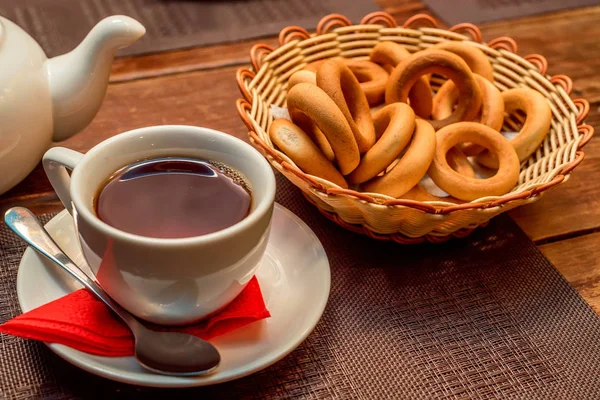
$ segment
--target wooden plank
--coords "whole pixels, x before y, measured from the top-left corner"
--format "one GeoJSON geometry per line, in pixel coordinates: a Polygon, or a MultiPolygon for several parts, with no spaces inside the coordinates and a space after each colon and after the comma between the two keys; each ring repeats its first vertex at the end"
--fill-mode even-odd
{"type": "Polygon", "coordinates": [[[432,15],[426,6],[420,0],[376,0],[376,3],[386,12],[394,16],[398,24],[401,25],[409,18],[414,15],[422,13],[432,15]]]}
{"type": "Polygon", "coordinates": [[[575,238],[545,245],[539,247],[542,252],[556,267],[569,282],[593,308],[596,312],[600,314],[600,233],[595,233],[575,238]]]}
{"type": "Polygon", "coordinates": [[[138,56],[118,58],[113,62],[110,82],[115,83],[131,80],[149,78],[157,76],[209,69],[214,69],[236,65],[248,64],[250,62],[249,51],[255,43],[264,43],[274,47],[278,46],[277,38],[271,37],[229,44],[216,45],[184,50],[138,56]]]}
{"type": "MultiPolygon", "coordinates": [[[[255,43],[264,43],[274,47],[278,47],[278,41],[276,37],[254,39],[235,43],[206,46],[197,48],[137,56],[117,58],[112,65],[111,82],[118,82],[186,72],[245,64],[250,63],[249,51],[255,43]]],[[[398,21],[404,21],[413,15],[427,11],[426,7],[418,0],[376,0],[379,6],[396,17],[398,21]]]]}
{"type": "Polygon", "coordinates": [[[578,231],[587,231],[600,228],[600,181],[594,177],[600,176],[600,137],[595,137],[584,149],[586,156],[584,160],[573,172],[566,183],[561,184],[545,192],[540,200],[532,204],[516,208],[510,212],[511,216],[528,235],[533,241],[542,242],[554,238],[573,235],[578,231]]]}
{"type": "Polygon", "coordinates": [[[17,198],[8,198],[0,197],[0,215],[3,215],[11,207],[19,206],[28,208],[37,215],[48,213],[55,213],[61,211],[64,207],[56,195],[53,191],[48,191],[41,193],[37,193],[34,195],[27,195],[17,198]]]}
{"type": "Polygon", "coordinates": [[[93,122],[81,133],[65,141],[63,145],[79,151],[85,151],[107,138],[124,131],[144,126],[172,124],[182,124],[203,126],[223,131],[239,137],[246,137],[247,130],[238,116],[235,106],[235,100],[241,96],[235,78],[237,67],[227,67],[214,70],[205,70],[110,85],[101,108],[93,122]]]}
{"type": "Polygon", "coordinates": [[[534,53],[542,54],[548,61],[550,75],[565,74],[571,77],[574,83],[574,95],[584,97],[591,103],[600,102],[600,82],[597,77],[600,69],[600,43],[597,38],[600,37],[600,6],[582,8],[506,21],[495,22],[480,26],[485,42],[500,36],[510,36],[518,43],[518,54],[523,56],[534,53]]]}

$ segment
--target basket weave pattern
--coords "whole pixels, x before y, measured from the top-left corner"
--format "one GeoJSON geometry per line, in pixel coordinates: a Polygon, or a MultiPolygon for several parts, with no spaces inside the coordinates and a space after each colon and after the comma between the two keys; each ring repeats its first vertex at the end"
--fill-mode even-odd
{"type": "MultiPolygon", "coordinates": [[[[437,29],[437,22],[428,15],[417,15],[407,20],[401,28],[390,14],[377,12],[366,16],[359,25],[353,25],[343,15],[335,14],[324,17],[320,22],[314,35],[299,27],[287,27],[279,35],[280,48],[275,49],[263,44],[255,45],[251,50],[252,69],[240,68],[237,74],[238,85],[244,98],[237,101],[238,112],[249,130],[250,142],[264,155],[273,166],[302,191],[306,198],[326,216],[347,229],[384,240],[394,240],[401,243],[413,243],[428,240],[434,242],[444,241],[453,236],[464,236],[496,215],[522,205],[537,201],[543,192],[567,180],[571,172],[584,158],[583,147],[593,136],[593,128],[583,122],[589,110],[589,104],[585,99],[571,99],[572,80],[564,75],[546,75],[547,65],[545,58],[537,54],[521,57],[517,55],[517,45],[513,39],[506,37],[497,38],[485,44],[477,27],[471,24],[459,24],[447,30],[437,29]],[[458,205],[446,202],[423,202],[393,198],[385,195],[360,193],[350,189],[342,189],[327,181],[304,173],[284,154],[275,148],[268,135],[268,128],[273,119],[270,106],[284,107],[288,77],[309,63],[323,58],[340,57],[368,60],[371,49],[378,43],[384,41],[398,42],[412,53],[447,40],[466,41],[482,50],[492,63],[496,87],[503,91],[523,85],[538,91],[548,100],[552,111],[551,130],[538,150],[522,163],[519,180],[516,187],[507,195],[485,197],[472,202],[458,205]]],[[[516,115],[505,120],[505,129],[517,131],[522,118],[516,115]]],[[[444,81],[432,76],[432,87],[436,90],[444,81]]]]}

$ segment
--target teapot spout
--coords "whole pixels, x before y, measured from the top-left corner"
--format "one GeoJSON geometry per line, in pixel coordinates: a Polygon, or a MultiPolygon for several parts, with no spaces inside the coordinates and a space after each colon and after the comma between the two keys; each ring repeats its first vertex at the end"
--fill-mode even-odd
{"type": "Polygon", "coordinates": [[[119,49],[128,46],[145,34],[145,28],[139,22],[129,17],[120,15],[108,17],[98,23],[85,38],[73,51],[47,60],[45,64],[52,100],[54,127],[54,135],[53,140],[58,141],[63,140],[84,129],[92,120],[100,107],[106,91],[114,54],[119,49]]]}

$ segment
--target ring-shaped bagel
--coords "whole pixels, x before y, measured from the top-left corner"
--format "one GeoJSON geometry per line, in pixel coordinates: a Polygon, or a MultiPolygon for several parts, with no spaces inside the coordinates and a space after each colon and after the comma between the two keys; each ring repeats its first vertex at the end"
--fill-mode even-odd
{"type": "MultiPolygon", "coordinates": [[[[476,121],[488,126],[497,131],[501,130],[504,119],[504,101],[502,93],[490,82],[478,74],[474,74],[482,94],[482,103],[480,111],[480,115],[477,116],[476,121]]],[[[443,119],[449,117],[452,113],[455,104],[458,99],[459,94],[453,81],[448,80],[440,88],[434,98],[432,116],[436,119],[443,119]]]]}
{"type": "MultiPolygon", "coordinates": [[[[333,162],[335,160],[335,156],[331,147],[325,136],[313,122],[303,114],[296,113],[292,121],[309,136],[329,161],[333,162]]],[[[288,91],[299,83],[308,83],[316,85],[316,73],[308,70],[300,70],[291,75],[288,81],[288,91]]]]}
{"type": "MultiPolygon", "coordinates": [[[[327,139],[321,130],[308,118],[303,114],[296,113],[294,116],[293,122],[309,136],[329,161],[333,162],[335,160],[335,156],[327,139]]],[[[299,83],[309,83],[313,85],[317,85],[317,74],[311,71],[300,70],[293,73],[288,80],[288,91],[299,83]]]]}
{"type": "Polygon", "coordinates": [[[487,196],[500,196],[509,192],[518,181],[520,165],[517,155],[514,149],[500,133],[487,126],[474,122],[461,122],[444,127],[437,132],[437,145],[434,158],[429,168],[428,173],[437,186],[452,196],[465,201],[470,201],[487,196]],[[487,148],[496,156],[499,161],[498,172],[493,176],[486,179],[478,179],[462,175],[451,168],[448,164],[446,157],[447,152],[460,143],[471,142],[487,148]]]}
{"type": "Polygon", "coordinates": [[[292,74],[288,80],[288,86],[287,90],[289,91],[292,87],[299,83],[310,83],[316,85],[316,73],[311,71],[304,70],[300,70],[292,74]]]}
{"type": "MultiPolygon", "coordinates": [[[[391,74],[397,65],[411,56],[411,53],[398,43],[387,41],[376,44],[370,54],[370,60],[386,68],[387,72],[391,74]]],[[[433,92],[428,81],[425,77],[421,77],[414,85],[411,89],[408,96],[411,106],[417,115],[422,118],[430,118],[432,107],[433,92]]]]}
{"type": "Polygon", "coordinates": [[[334,183],[343,188],[349,187],[340,173],[329,160],[327,160],[308,135],[298,126],[284,118],[274,119],[269,128],[269,134],[273,143],[284,153],[305,173],[319,177],[334,183]]]}
{"type": "Polygon", "coordinates": [[[461,57],[467,64],[473,73],[475,73],[481,76],[490,82],[494,81],[492,65],[486,55],[479,49],[473,45],[470,45],[464,42],[454,41],[447,41],[445,42],[440,42],[432,47],[435,48],[451,52],[461,57]]]}
{"type": "MultiPolygon", "coordinates": [[[[317,71],[317,86],[321,88],[335,103],[341,111],[346,119],[352,131],[359,150],[360,154],[366,153],[373,145],[376,139],[375,132],[368,102],[364,93],[361,88],[357,79],[351,71],[344,63],[339,60],[327,60],[321,65],[317,71]]],[[[339,156],[335,150],[336,157],[339,156]]]]}
{"type": "Polygon", "coordinates": [[[329,161],[334,162],[335,160],[335,155],[331,146],[327,138],[314,122],[308,117],[302,113],[294,113],[291,117],[293,122],[304,131],[308,135],[321,151],[329,161]]]}
{"type": "Polygon", "coordinates": [[[475,78],[467,65],[459,56],[443,50],[429,49],[414,54],[399,64],[390,76],[386,90],[386,103],[401,102],[407,103],[409,91],[422,76],[429,73],[444,75],[455,83],[459,93],[459,100],[456,108],[449,117],[441,120],[428,120],[436,130],[456,122],[472,120],[477,114],[481,105],[482,97],[481,90],[475,78]]]}
{"type": "MultiPolygon", "coordinates": [[[[347,65],[356,77],[359,82],[361,88],[365,94],[370,106],[376,106],[382,103],[385,97],[385,88],[389,77],[389,73],[384,68],[373,62],[343,58],[344,57],[334,57],[329,60],[341,60],[347,65]]],[[[317,69],[328,59],[323,59],[308,64],[301,70],[292,75],[288,81],[289,86],[289,82],[296,73],[303,71],[316,73],[317,69]]]]}
{"type": "Polygon", "coordinates": [[[420,119],[416,119],[415,122],[416,127],[413,135],[413,139],[405,153],[396,164],[395,166],[382,176],[378,176],[368,181],[362,185],[364,191],[383,194],[394,197],[399,197],[406,193],[418,183],[425,174],[431,163],[436,149],[436,134],[434,129],[427,121],[420,119]]]}
{"type": "Polygon", "coordinates": [[[377,142],[368,152],[363,155],[357,168],[350,174],[346,177],[349,183],[360,184],[376,176],[395,160],[401,153],[409,142],[413,134],[415,126],[415,115],[413,110],[407,104],[401,103],[395,103],[386,106],[375,113],[373,117],[377,138],[377,142]]]}
{"type": "Polygon", "coordinates": [[[383,68],[377,64],[369,61],[347,59],[345,63],[355,76],[359,82],[360,86],[364,93],[370,106],[376,106],[384,102],[385,95],[385,90],[389,76],[389,73],[383,68]]]}
{"type": "MultiPolygon", "coordinates": [[[[505,108],[502,93],[489,81],[477,74],[474,74],[482,93],[482,103],[479,114],[474,120],[488,126],[497,131],[501,130],[504,119],[504,112],[505,108]]],[[[432,116],[435,119],[444,119],[451,115],[453,109],[458,99],[459,95],[453,82],[448,80],[439,89],[434,98],[432,116]]],[[[467,156],[473,156],[478,154],[485,149],[480,146],[466,143],[459,146],[467,156]]]]}
{"type": "Polygon", "coordinates": [[[357,167],[360,161],[360,156],[357,144],[352,131],[344,115],[333,100],[321,89],[317,86],[307,83],[299,83],[288,92],[287,101],[288,110],[292,119],[295,120],[294,114],[299,113],[303,114],[313,121],[326,137],[333,150],[340,172],[344,175],[348,174],[357,167]]]}
{"type": "Polygon", "coordinates": [[[464,176],[475,178],[476,176],[475,171],[472,165],[469,161],[466,155],[457,147],[453,147],[447,152],[446,157],[447,162],[450,167],[455,171],[464,176]]]}
{"type": "MultiPolygon", "coordinates": [[[[514,113],[517,109],[525,112],[526,116],[525,122],[518,134],[510,142],[517,154],[520,162],[525,160],[536,151],[543,141],[550,128],[552,115],[550,107],[545,97],[537,91],[527,88],[515,88],[502,92],[506,114],[514,113]]],[[[490,152],[486,151],[477,156],[477,162],[489,168],[497,168],[497,161],[490,152]]]]}

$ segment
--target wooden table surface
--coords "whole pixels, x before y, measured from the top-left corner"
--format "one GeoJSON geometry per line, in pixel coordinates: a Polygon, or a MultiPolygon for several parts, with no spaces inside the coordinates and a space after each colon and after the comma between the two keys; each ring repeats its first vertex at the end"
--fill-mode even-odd
{"type": "MultiPolygon", "coordinates": [[[[234,102],[240,96],[235,80],[236,68],[249,63],[249,50],[254,43],[260,42],[276,46],[276,37],[158,54],[121,58],[115,61],[105,100],[95,119],[85,130],[59,145],[84,152],[105,139],[129,129],[158,124],[180,124],[199,125],[230,133],[241,138],[246,138],[247,130],[237,115],[234,102]]],[[[600,138],[597,134],[585,148],[586,157],[567,182],[549,191],[536,203],[513,210],[510,215],[596,311],[600,312],[600,190],[600,138]]],[[[548,59],[550,75],[565,74],[574,79],[574,96],[587,98],[592,108],[586,121],[600,131],[600,6],[597,6],[480,25],[484,42],[500,36],[510,36],[518,42],[520,56],[538,52],[548,59]]],[[[15,205],[27,206],[37,213],[56,212],[63,209],[39,165],[22,183],[0,197],[0,212],[15,205]]],[[[414,14],[431,12],[417,0],[376,0],[380,5],[401,23],[414,14]]]]}

